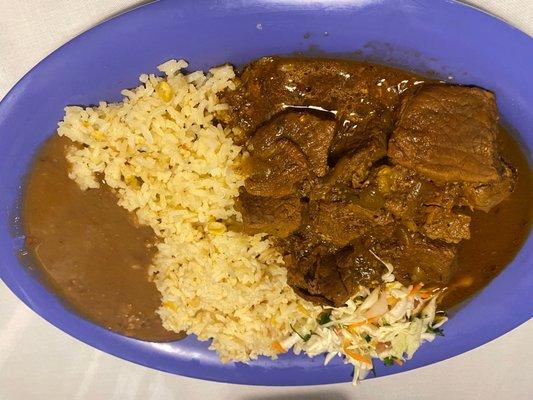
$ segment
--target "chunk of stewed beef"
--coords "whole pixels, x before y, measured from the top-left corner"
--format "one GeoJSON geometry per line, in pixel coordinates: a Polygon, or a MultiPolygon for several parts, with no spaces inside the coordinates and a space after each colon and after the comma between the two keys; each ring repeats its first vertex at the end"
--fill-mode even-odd
{"type": "Polygon", "coordinates": [[[338,160],[330,173],[324,180],[324,184],[329,187],[340,186],[350,186],[358,189],[367,178],[371,168],[375,162],[383,158],[386,154],[386,136],[381,132],[369,132],[364,138],[360,138],[357,144],[348,153],[338,160]]]}
{"type": "Polygon", "coordinates": [[[344,284],[350,294],[350,297],[356,294],[360,286],[364,286],[368,288],[372,288],[381,284],[381,277],[386,269],[382,262],[380,261],[364,246],[362,241],[356,241],[351,245],[344,248],[336,254],[337,265],[344,284]]]}
{"type": "Polygon", "coordinates": [[[349,246],[337,251],[328,246],[319,245],[307,247],[304,252],[290,252],[285,258],[288,273],[288,282],[299,295],[318,304],[331,305],[338,307],[344,305],[348,299],[356,294],[360,286],[373,287],[379,284],[381,275],[384,269],[383,264],[376,259],[369,251],[360,246],[349,246]]]}
{"type": "Polygon", "coordinates": [[[253,169],[253,173],[245,181],[245,189],[251,194],[259,196],[282,197],[292,194],[298,189],[299,185],[310,176],[310,166],[307,158],[298,145],[289,139],[283,138],[274,141],[268,145],[253,152],[251,156],[251,162],[253,169]]]}
{"type": "Polygon", "coordinates": [[[324,241],[338,247],[345,246],[353,240],[361,236],[370,228],[377,225],[384,225],[390,221],[390,216],[381,210],[373,210],[363,207],[355,202],[337,202],[317,201],[309,203],[309,229],[324,241]]]}
{"type": "Polygon", "coordinates": [[[280,238],[284,238],[299,228],[301,222],[302,206],[298,197],[294,196],[290,196],[278,198],[271,197],[255,196],[248,193],[242,189],[237,202],[237,209],[241,212],[244,226],[244,231],[249,234],[266,233],[276,236],[280,238]]]}
{"type": "Polygon", "coordinates": [[[317,304],[330,305],[342,304],[350,295],[342,280],[336,265],[335,257],[330,248],[322,245],[312,245],[298,237],[291,237],[292,241],[301,241],[292,245],[302,246],[302,251],[289,251],[284,258],[287,271],[287,282],[295,291],[299,295],[304,298],[317,304]]]}
{"type": "Polygon", "coordinates": [[[321,117],[314,113],[292,111],[280,114],[256,131],[252,138],[248,142],[248,148],[252,155],[261,155],[266,152],[280,139],[287,139],[296,144],[307,158],[312,173],[318,177],[324,176],[328,171],[328,157],[330,145],[335,131],[336,123],[334,120],[321,117]]]}
{"type": "Polygon", "coordinates": [[[395,109],[402,93],[420,82],[420,78],[411,73],[383,66],[377,66],[362,62],[348,62],[337,59],[323,59],[272,57],[263,57],[251,63],[244,69],[235,90],[226,90],[223,101],[231,106],[222,119],[241,130],[244,137],[249,137],[264,123],[288,107],[308,107],[321,108],[335,113],[339,120],[346,121],[351,127],[350,131],[340,132],[333,151],[340,154],[350,147],[351,138],[358,135],[374,126],[376,121],[390,118],[384,115],[395,109]]]}
{"type": "Polygon", "coordinates": [[[395,278],[404,284],[408,285],[414,282],[422,282],[428,285],[442,285],[447,283],[454,273],[456,266],[457,251],[456,246],[444,242],[429,239],[422,235],[405,231],[403,228],[398,228],[393,235],[387,238],[382,236],[370,237],[366,238],[366,244],[379,258],[393,265],[395,278]]]}
{"type": "Polygon", "coordinates": [[[463,213],[457,212],[436,206],[429,206],[424,210],[426,214],[426,219],[421,230],[423,234],[429,238],[434,239],[442,240],[448,243],[458,243],[463,240],[470,238],[470,225],[471,217],[463,213]]]}
{"type": "Polygon", "coordinates": [[[382,110],[379,105],[361,103],[354,105],[354,109],[351,113],[355,121],[348,118],[343,120],[339,125],[331,144],[331,159],[335,162],[345,155],[354,153],[354,150],[366,151],[369,144],[378,145],[373,150],[378,149],[382,153],[379,158],[383,157],[386,153],[386,145],[387,139],[392,131],[394,120],[392,110],[382,110]],[[361,108],[365,109],[368,108],[373,111],[364,111],[359,109],[361,108]]]}
{"type": "Polygon", "coordinates": [[[511,194],[514,189],[517,177],[517,173],[516,170],[504,163],[503,166],[503,171],[500,178],[494,182],[486,184],[466,183],[463,185],[464,191],[464,196],[469,206],[473,208],[487,212],[491,210],[495,206],[507,198],[511,194]]]}
{"type": "Polygon", "coordinates": [[[396,125],[389,143],[388,153],[393,162],[414,170],[436,181],[451,182],[470,182],[480,184],[485,184],[497,181],[503,172],[496,145],[496,135],[498,127],[498,115],[495,99],[493,94],[480,88],[450,85],[435,84],[422,86],[405,99],[401,107],[396,125]]]}

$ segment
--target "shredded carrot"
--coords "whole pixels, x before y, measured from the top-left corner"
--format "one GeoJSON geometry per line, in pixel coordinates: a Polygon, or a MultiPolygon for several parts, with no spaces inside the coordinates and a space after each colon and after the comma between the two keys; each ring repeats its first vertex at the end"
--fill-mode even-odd
{"type": "Polygon", "coordinates": [[[357,328],[359,325],[354,326],[352,325],[348,325],[346,328],[350,333],[355,334],[357,333],[357,328]]]}
{"type": "Polygon", "coordinates": [[[278,352],[279,353],[285,353],[286,351],[283,347],[279,341],[276,341],[272,343],[272,348],[278,352]]]}
{"type": "Polygon", "coordinates": [[[411,297],[415,296],[418,291],[423,287],[423,283],[419,282],[421,283],[417,283],[411,290],[409,294],[410,298],[411,297]]]}
{"type": "Polygon", "coordinates": [[[364,356],[347,348],[346,346],[343,346],[343,351],[344,349],[345,354],[357,361],[365,363],[369,365],[373,365],[370,357],[368,356],[364,356]]]}
{"type": "Polygon", "coordinates": [[[380,317],[381,316],[374,316],[374,317],[353,323],[348,325],[347,328],[348,331],[353,334],[357,332],[357,328],[366,324],[372,324],[378,321],[380,317]]]}
{"type": "Polygon", "coordinates": [[[422,290],[419,292],[419,296],[423,299],[426,299],[430,297],[431,296],[431,292],[430,292],[426,290],[422,290]]]}
{"type": "Polygon", "coordinates": [[[389,306],[394,306],[398,301],[398,299],[393,296],[388,296],[387,298],[387,302],[389,306]]]}
{"type": "Polygon", "coordinates": [[[366,318],[365,320],[364,320],[350,324],[349,324],[347,328],[349,332],[354,333],[356,333],[356,328],[366,324],[367,322],[366,318]]]}

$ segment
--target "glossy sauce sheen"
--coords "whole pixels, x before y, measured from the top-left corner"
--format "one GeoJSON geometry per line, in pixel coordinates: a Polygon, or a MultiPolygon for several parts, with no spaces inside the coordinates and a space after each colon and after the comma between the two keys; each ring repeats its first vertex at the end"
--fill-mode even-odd
{"type": "Polygon", "coordinates": [[[160,295],[154,283],[149,281],[147,269],[155,252],[155,235],[149,227],[137,226],[128,212],[117,204],[115,195],[103,184],[100,189],[81,190],[74,181],[68,178],[68,164],[65,158],[65,146],[72,142],[54,135],[42,148],[29,175],[24,198],[23,211],[24,228],[27,234],[26,245],[48,284],[67,304],[84,317],[111,330],[128,336],[150,341],[173,341],[185,336],[165,330],[156,311],[160,304],[160,295]]]}

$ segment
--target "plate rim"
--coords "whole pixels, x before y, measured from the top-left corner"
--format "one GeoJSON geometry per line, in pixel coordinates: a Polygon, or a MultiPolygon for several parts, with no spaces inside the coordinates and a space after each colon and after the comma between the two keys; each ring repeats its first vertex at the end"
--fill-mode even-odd
{"type": "MultiPolygon", "coordinates": [[[[49,314],[38,309],[24,293],[24,289],[17,280],[10,276],[6,268],[0,268],[0,278],[6,285],[18,298],[38,315],[57,328],[75,338],[97,349],[135,363],[149,367],[185,376],[223,382],[259,385],[263,384],[287,386],[293,383],[278,383],[264,380],[252,381],[247,377],[237,376],[221,376],[205,371],[197,372],[197,369],[187,369],[187,365],[180,372],[172,371],[151,365],[146,361],[127,355],[128,342],[136,341],[117,334],[95,325],[76,316],[81,321],[80,325],[96,334],[95,339],[101,338],[101,342],[95,343],[94,339],[84,335],[72,333],[73,329],[61,326],[49,314]],[[107,336],[111,340],[102,340],[107,336]],[[109,345],[116,346],[111,349],[109,345]]],[[[60,46],[44,58],[28,71],[6,94],[0,102],[0,127],[9,113],[11,103],[16,102],[18,96],[24,96],[24,88],[34,75],[39,74],[39,70],[48,63],[53,63],[56,57],[61,58],[61,53],[85,39],[87,35],[123,21],[136,15],[140,15],[148,9],[165,6],[173,2],[168,1],[155,1],[143,4],[115,15],[86,30],[60,46]]],[[[512,29],[521,40],[533,41],[531,37],[502,18],[489,13],[478,7],[455,0],[440,0],[438,3],[432,0],[431,4],[437,6],[450,5],[474,12],[477,17],[495,20],[500,25],[500,29],[512,29]]],[[[409,362],[406,368],[401,369],[394,367],[390,369],[393,374],[410,370],[433,364],[472,350],[493,340],[514,329],[531,318],[531,311],[529,317],[525,315],[513,321],[504,328],[493,334],[488,335],[489,339],[470,347],[466,350],[440,358],[422,365],[409,368],[409,362]]],[[[185,0],[174,6],[179,8],[191,7],[191,4],[205,4],[218,3],[211,1],[203,1],[185,0]]],[[[339,375],[339,379],[330,379],[326,382],[320,382],[320,384],[347,382],[346,378],[339,375]]],[[[270,3],[259,0],[253,0],[249,5],[268,4],[275,7],[278,3],[270,3]]],[[[406,3],[429,4],[429,0],[401,0],[406,3]]],[[[371,0],[366,3],[390,3],[395,0],[371,0]]],[[[319,6],[326,5],[327,1],[309,2],[313,6],[319,6]]],[[[523,249],[533,241],[531,231],[529,237],[523,245],[523,249]]],[[[317,383],[299,381],[293,384],[304,385],[312,385],[317,383]]],[[[306,2],[297,4],[296,0],[287,0],[291,5],[300,6],[306,2]]],[[[213,367],[199,365],[200,369],[213,367]]],[[[181,362],[187,364],[187,361],[181,360],[176,362],[181,362]]],[[[522,253],[522,248],[517,257],[522,253]]]]}

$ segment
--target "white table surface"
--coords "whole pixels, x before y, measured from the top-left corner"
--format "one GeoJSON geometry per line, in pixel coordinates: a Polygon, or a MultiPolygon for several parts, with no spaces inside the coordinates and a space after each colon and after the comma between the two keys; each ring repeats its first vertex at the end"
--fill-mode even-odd
{"type": "MultiPolygon", "coordinates": [[[[28,309],[0,281],[0,400],[65,399],[193,399],[271,400],[366,399],[484,399],[533,399],[533,321],[528,322],[494,341],[464,354],[436,364],[397,375],[369,380],[354,388],[349,383],[311,387],[273,388],[215,383],[177,376],[149,369],[114,357],[94,349],[63,333],[28,309]]],[[[47,54],[79,33],[109,17],[142,2],[127,0],[18,0],[0,0],[0,98],[28,70],[47,54]]],[[[533,2],[529,0],[474,0],[470,2],[497,15],[531,35],[533,34],[533,2]]]]}

